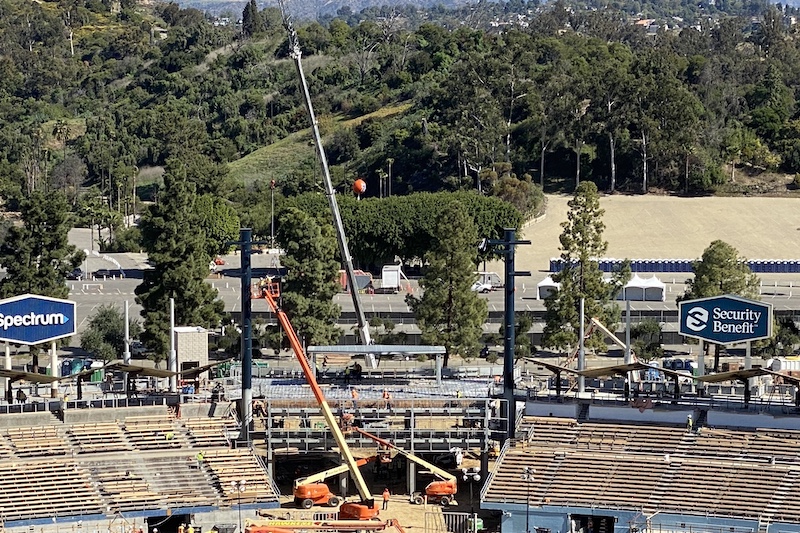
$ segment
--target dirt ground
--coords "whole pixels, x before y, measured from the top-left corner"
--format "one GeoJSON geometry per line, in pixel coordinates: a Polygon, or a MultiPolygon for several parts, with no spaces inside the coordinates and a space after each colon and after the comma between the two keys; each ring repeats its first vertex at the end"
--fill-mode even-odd
{"type": "MultiPolygon", "coordinates": [[[[485,525],[489,527],[491,523],[490,517],[479,510],[479,491],[482,483],[476,483],[471,494],[468,486],[465,482],[459,482],[459,491],[456,496],[456,504],[444,508],[439,504],[414,505],[406,491],[405,475],[393,475],[388,479],[375,479],[373,468],[369,465],[361,468],[362,475],[377,500],[381,501],[382,488],[388,487],[392,493],[387,510],[380,513],[380,519],[384,521],[394,518],[408,531],[443,533],[448,530],[444,526],[443,512],[470,513],[474,511],[484,518],[485,525]]],[[[297,519],[313,519],[316,513],[329,513],[337,510],[329,507],[316,506],[309,510],[299,509],[294,505],[291,486],[285,481],[279,484],[281,492],[281,509],[275,513],[275,517],[297,519]]],[[[476,454],[466,453],[461,467],[468,468],[480,466],[476,454]]],[[[418,480],[417,490],[421,490],[430,479],[421,476],[418,480]]],[[[329,486],[334,493],[340,493],[334,482],[328,481],[329,486]]],[[[350,495],[348,501],[356,501],[357,497],[350,495]]],[[[351,483],[350,492],[355,486],[351,483]]]]}

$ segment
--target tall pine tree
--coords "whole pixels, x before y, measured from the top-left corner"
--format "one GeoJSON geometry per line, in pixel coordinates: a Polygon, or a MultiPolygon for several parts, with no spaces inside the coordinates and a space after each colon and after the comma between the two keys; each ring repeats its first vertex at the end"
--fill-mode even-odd
{"type": "Polygon", "coordinates": [[[22,226],[15,225],[10,228],[5,240],[0,247],[0,262],[7,272],[6,277],[0,281],[0,297],[4,298],[28,293],[65,299],[68,295],[68,289],[64,282],[66,275],[81,264],[85,255],[74,246],[68,243],[68,233],[71,228],[69,210],[69,206],[63,194],[58,191],[53,191],[46,193],[37,190],[21,200],[19,206],[22,226]]]}
{"type": "Polygon", "coordinates": [[[257,5],[256,0],[250,0],[243,10],[242,21],[242,32],[245,37],[251,37],[262,31],[263,27],[263,21],[257,5]]]}
{"type": "Polygon", "coordinates": [[[194,186],[171,172],[164,174],[165,187],[158,204],[152,206],[145,213],[140,224],[143,244],[155,268],[143,271],[143,281],[135,290],[137,303],[143,306],[141,313],[145,323],[142,340],[155,351],[156,360],[162,360],[169,351],[170,298],[174,298],[176,325],[212,327],[218,326],[225,304],[217,298],[216,290],[204,281],[208,274],[210,260],[208,239],[201,223],[201,215],[196,208],[197,197],[194,191],[194,186]]]}
{"type": "Polygon", "coordinates": [[[287,270],[287,276],[282,288],[282,306],[300,338],[305,340],[306,344],[328,345],[337,343],[342,334],[336,323],[341,311],[340,307],[332,301],[339,288],[337,281],[339,263],[336,258],[337,244],[332,224],[320,224],[316,219],[296,208],[290,208],[282,214],[281,223],[277,237],[286,254],[282,261],[287,270]]]}
{"type": "MultiPolygon", "coordinates": [[[[58,191],[43,192],[35,189],[26,197],[21,200],[19,206],[22,225],[12,226],[0,248],[0,263],[6,270],[6,277],[0,280],[0,297],[5,298],[29,293],[57,298],[66,298],[70,292],[64,282],[67,273],[80,265],[85,256],[83,252],[77,250],[75,246],[68,244],[68,233],[71,228],[68,203],[63,194],[58,191]]],[[[38,372],[38,349],[31,345],[32,366],[34,372],[38,372]]]]}
{"type": "MultiPolygon", "coordinates": [[[[584,181],[579,184],[569,204],[568,220],[562,223],[563,231],[560,237],[563,270],[553,275],[553,280],[560,284],[559,290],[545,300],[545,325],[543,333],[543,346],[561,348],[577,345],[580,325],[579,300],[584,297],[585,320],[595,317],[610,329],[619,318],[620,314],[618,306],[611,299],[631,275],[627,265],[619,272],[615,273],[611,283],[604,280],[598,261],[607,250],[607,242],[603,240],[604,224],[601,219],[605,211],[600,208],[598,191],[594,182],[584,181]]],[[[588,347],[604,350],[605,344],[601,334],[597,332],[585,342],[588,347]]]]}
{"type": "Polygon", "coordinates": [[[482,332],[482,326],[488,316],[487,302],[470,289],[476,278],[475,273],[478,237],[474,222],[468,215],[464,206],[458,202],[452,202],[446,205],[436,225],[433,248],[425,255],[426,271],[419,284],[423,291],[421,298],[410,294],[405,299],[414,314],[422,333],[422,342],[445,346],[444,366],[448,365],[450,354],[477,355],[482,332]]]}

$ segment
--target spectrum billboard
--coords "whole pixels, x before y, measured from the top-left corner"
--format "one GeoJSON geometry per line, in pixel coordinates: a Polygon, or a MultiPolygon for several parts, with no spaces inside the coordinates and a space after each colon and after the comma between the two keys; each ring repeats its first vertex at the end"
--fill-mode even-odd
{"type": "Polygon", "coordinates": [[[715,297],[683,301],[679,302],[680,334],[720,344],[733,344],[772,337],[772,305],[731,295],[724,295],[715,297]]]}
{"type": "Polygon", "coordinates": [[[76,331],[76,322],[75,318],[76,302],[37,295],[27,294],[6,299],[0,301],[0,340],[20,344],[32,345],[74,335],[76,331]]]}

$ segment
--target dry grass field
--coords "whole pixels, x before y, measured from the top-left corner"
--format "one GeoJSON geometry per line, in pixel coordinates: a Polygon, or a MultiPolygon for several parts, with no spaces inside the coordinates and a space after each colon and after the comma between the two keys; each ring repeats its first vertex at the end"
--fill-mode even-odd
{"type": "MultiPolygon", "coordinates": [[[[605,211],[603,219],[606,227],[604,236],[609,244],[606,256],[618,258],[692,259],[699,258],[703,251],[713,240],[720,239],[732,245],[747,259],[800,259],[800,197],[717,197],[687,198],[657,195],[615,195],[601,197],[601,206],[605,211]]],[[[542,218],[527,224],[522,236],[532,241],[531,245],[517,247],[516,269],[536,272],[547,271],[550,257],[557,257],[560,252],[559,236],[568,211],[569,195],[548,195],[547,214],[542,218]]],[[[502,263],[487,265],[487,269],[502,272],[502,263]]]]}

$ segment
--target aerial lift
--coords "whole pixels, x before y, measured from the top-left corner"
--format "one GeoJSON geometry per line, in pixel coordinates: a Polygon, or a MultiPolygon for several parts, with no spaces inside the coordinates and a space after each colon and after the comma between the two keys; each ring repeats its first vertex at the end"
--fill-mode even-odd
{"type": "Polygon", "coordinates": [[[351,452],[334,414],[329,405],[316,379],[315,371],[311,367],[307,359],[302,345],[286,314],[279,305],[280,291],[280,284],[276,282],[269,282],[264,284],[256,284],[251,289],[251,297],[256,298],[264,298],[277,318],[286,335],[318,404],[324,419],[334,438],[347,470],[353,478],[360,497],[360,503],[346,502],[341,505],[339,515],[341,519],[371,520],[377,517],[379,513],[379,508],[364,479],[359,469],[358,462],[351,452]]]}
{"type": "MultiPolygon", "coordinates": [[[[295,479],[293,492],[295,505],[299,508],[309,509],[314,505],[326,505],[332,507],[337,507],[342,499],[331,492],[324,480],[331,477],[348,472],[350,468],[348,464],[343,464],[302,478],[295,479]]],[[[378,458],[378,455],[366,458],[357,460],[356,464],[360,467],[372,462],[378,458]]]]}
{"type": "Polygon", "coordinates": [[[429,483],[421,494],[413,494],[411,498],[412,502],[418,505],[423,504],[426,500],[430,502],[438,502],[443,506],[447,506],[455,502],[455,495],[457,492],[457,477],[449,472],[436,466],[429,462],[422,459],[410,452],[406,451],[390,442],[367,432],[360,428],[354,428],[357,432],[366,437],[387,448],[395,451],[409,460],[423,467],[432,474],[440,479],[429,483]]]}
{"type": "Polygon", "coordinates": [[[347,520],[304,520],[280,519],[260,520],[248,520],[245,525],[244,533],[295,533],[299,531],[305,531],[322,530],[326,532],[348,532],[383,531],[390,527],[394,527],[399,533],[407,533],[395,518],[385,521],[373,520],[369,521],[347,520]]]}

